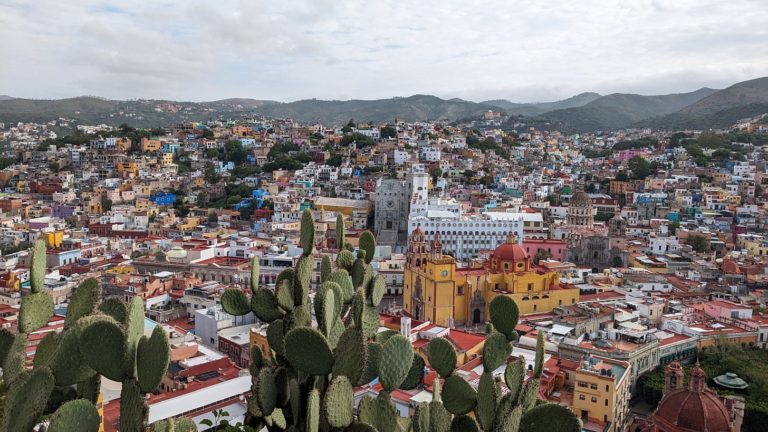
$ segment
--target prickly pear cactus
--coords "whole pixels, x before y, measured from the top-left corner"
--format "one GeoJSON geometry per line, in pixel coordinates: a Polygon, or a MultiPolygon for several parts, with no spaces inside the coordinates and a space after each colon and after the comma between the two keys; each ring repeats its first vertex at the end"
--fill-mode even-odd
{"type": "MultiPolygon", "coordinates": [[[[510,360],[518,316],[517,305],[509,298],[500,296],[489,305],[493,322],[483,350],[485,370],[477,390],[453,371],[457,368],[457,353],[449,339],[438,338],[430,341],[425,357],[438,374],[433,383],[433,401],[418,406],[413,419],[400,418],[389,394],[397,389],[415,389],[423,385],[425,359],[414,351],[409,338],[391,330],[379,332],[379,307],[386,289],[386,283],[382,276],[375,276],[370,263],[375,254],[376,240],[369,231],[362,234],[357,255],[348,247],[340,248],[344,240],[342,218],[337,219],[337,240],[340,247],[333,269],[333,260],[324,258],[320,266],[321,282],[311,304],[308,286],[313,267],[314,225],[309,211],[302,216],[301,241],[303,252],[296,269],[284,271],[278,278],[275,290],[253,286],[250,299],[241,291],[223,294],[222,305],[229,314],[241,315],[253,312],[263,321],[270,323],[267,329],[268,353],[253,349],[251,367],[252,391],[244,426],[255,429],[322,432],[337,430],[376,432],[516,431],[520,429],[525,413],[537,403],[538,379],[526,377],[524,363],[514,358],[510,360]],[[355,418],[353,407],[354,387],[370,383],[377,378],[383,389],[376,397],[366,396],[360,400],[355,418]],[[511,394],[502,398],[501,381],[492,373],[504,364],[508,366],[504,378],[511,394]],[[317,326],[313,327],[308,311],[313,311],[317,326]]],[[[569,426],[579,422],[568,409],[541,411],[558,417],[557,424],[563,428],[550,428],[547,432],[579,432],[569,426]]],[[[541,413],[524,424],[538,424],[541,413]]]]}
{"type": "MultiPolygon", "coordinates": [[[[124,383],[121,399],[120,430],[126,432],[144,432],[147,426],[148,410],[144,401],[146,393],[154,391],[164,376],[170,359],[170,349],[167,336],[161,327],[156,327],[149,338],[144,335],[144,304],[138,296],[128,305],[116,299],[101,302],[101,286],[96,279],[87,279],[76,288],[71,296],[63,330],[59,333],[51,332],[39,342],[31,371],[27,370],[25,350],[29,334],[46,325],[53,314],[53,300],[44,288],[46,252],[44,241],[38,239],[33,249],[30,268],[31,293],[23,297],[19,314],[19,334],[14,334],[6,330],[0,330],[0,364],[3,370],[2,378],[8,389],[3,418],[2,430],[25,432],[33,431],[46,417],[49,422],[44,430],[55,432],[97,432],[101,426],[101,420],[96,404],[102,375],[124,383]]],[[[194,423],[182,421],[183,429],[173,429],[180,431],[195,430],[194,423]]]]}

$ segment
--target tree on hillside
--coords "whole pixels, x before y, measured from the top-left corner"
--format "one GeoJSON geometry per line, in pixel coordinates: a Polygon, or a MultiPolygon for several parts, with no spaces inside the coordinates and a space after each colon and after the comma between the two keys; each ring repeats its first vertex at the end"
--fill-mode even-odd
{"type": "Polygon", "coordinates": [[[397,131],[395,127],[391,126],[387,125],[389,126],[385,126],[380,129],[380,136],[382,139],[395,138],[397,137],[397,131]]]}
{"type": "Polygon", "coordinates": [[[628,167],[632,172],[632,177],[639,180],[644,179],[651,173],[651,167],[650,163],[640,156],[635,156],[628,161],[628,167]]]}
{"type": "Polygon", "coordinates": [[[350,119],[346,125],[341,129],[342,133],[346,134],[352,132],[356,126],[353,119],[350,119]]]}
{"type": "Polygon", "coordinates": [[[433,183],[436,183],[438,178],[442,175],[442,170],[438,167],[434,167],[436,168],[431,169],[429,173],[430,173],[431,177],[432,177],[433,183]]]}
{"type": "Polygon", "coordinates": [[[700,253],[708,252],[710,249],[710,243],[706,236],[699,234],[690,234],[686,240],[686,244],[692,247],[695,252],[700,253]]]}

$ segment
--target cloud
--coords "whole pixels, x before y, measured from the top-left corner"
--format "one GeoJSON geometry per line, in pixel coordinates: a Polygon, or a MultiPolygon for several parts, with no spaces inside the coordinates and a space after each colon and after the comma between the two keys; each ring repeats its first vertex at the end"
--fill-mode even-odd
{"type": "Polygon", "coordinates": [[[473,100],[503,98],[518,101],[554,100],[585,91],[660,93],[689,91],[701,86],[722,87],[738,81],[764,75],[768,67],[768,32],[761,21],[768,9],[765,1],[680,0],[673,2],[650,0],[608,3],[600,0],[538,2],[529,0],[425,0],[420,2],[335,0],[268,1],[264,0],[168,0],[153,2],[126,0],[119,3],[97,0],[74,0],[66,2],[6,0],[0,4],[0,50],[6,60],[0,70],[0,94],[42,98],[93,94],[113,98],[167,98],[193,100],[247,97],[289,100],[304,98],[375,98],[427,93],[473,100]]]}

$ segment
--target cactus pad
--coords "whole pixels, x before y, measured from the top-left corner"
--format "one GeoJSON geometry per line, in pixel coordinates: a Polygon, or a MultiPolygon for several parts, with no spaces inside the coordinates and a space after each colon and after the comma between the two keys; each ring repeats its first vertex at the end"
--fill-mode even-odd
{"type": "Polygon", "coordinates": [[[9,330],[3,327],[0,331],[0,368],[4,364],[15,338],[14,334],[9,330]]]}
{"type": "Polygon", "coordinates": [[[303,255],[308,256],[312,254],[314,245],[315,235],[315,228],[313,216],[310,210],[308,209],[303,211],[300,227],[300,246],[303,250],[303,255]]]}
{"type": "Polygon", "coordinates": [[[424,371],[425,363],[422,357],[418,355],[414,355],[412,363],[406,378],[400,386],[400,389],[406,390],[410,390],[416,388],[422,381],[424,375],[424,371]]]}
{"type": "Polygon", "coordinates": [[[31,293],[40,293],[44,287],[46,272],[46,262],[47,258],[46,253],[46,244],[44,240],[38,238],[33,247],[30,263],[30,287],[31,293]]]}
{"type": "Polygon", "coordinates": [[[475,391],[465,380],[458,376],[453,375],[446,378],[444,383],[442,395],[443,404],[448,411],[456,415],[462,415],[467,413],[474,409],[477,403],[477,395],[475,391]]]}
{"type": "Polygon", "coordinates": [[[538,391],[540,383],[539,379],[529,379],[523,387],[520,403],[524,411],[528,411],[536,405],[538,398],[538,391]]]}
{"type": "Polygon", "coordinates": [[[277,303],[279,307],[286,311],[292,311],[294,307],[293,292],[291,284],[287,281],[283,281],[278,288],[276,286],[276,295],[277,303]]]}
{"type": "Polygon", "coordinates": [[[139,384],[142,392],[147,393],[153,392],[160,385],[169,365],[170,357],[170,349],[168,337],[161,326],[155,326],[150,337],[142,336],[139,342],[137,350],[137,375],[139,384]]]}
{"type": "Polygon", "coordinates": [[[47,292],[36,292],[25,296],[22,300],[18,316],[18,328],[20,332],[26,333],[30,333],[47,324],[52,317],[54,305],[52,297],[47,292]]]}
{"type": "Polygon", "coordinates": [[[272,414],[277,404],[277,395],[278,391],[275,382],[275,376],[269,368],[262,368],[257,376],[256,393],[256,397],[263,416],[268,416],[272,414]]]}
{"type": "Polygon", "coordinates": [[[343,428],[348,426],[353,421],[353,388],[346,376],[336,376],[331,382],[325,395],[324,402],[324,410],[325,416],[329,424],[335,428],[343,428]]]}
{"type": "Polygon", "coordinates": [[[362,287],[368,289],[363,284],[364,277],[365,273],[366,265],[365,261],[359,258],[355,260],[350,273],[352,279],[352,283],[355,288],[359,288],[362,287]]]}
{"type": "Polygon", "coordinates": [[[428,356],[431,367],[443,378],[450,376],[456,368],[457,356],[452,344],[447,340],[443,338],[433,338],[428,345],[428,356]]]}
{"type": "Polygon", "coordinates": [[[374,398],[366,395],[361,399],[358,410],[358,417],[360,422],[374,427],[377,432],[394,432],[398,431],[398,425],[397,421],[398,415],[396,408],[390,401],[388,394],[385,392],[380,392],[378,396],[374,398]]]}
{"type": "Polygon", "coordinates": [[[511,345],[504,334],[498,332],[494,332],[487,336],[483,348],[483,363],[485,372],[491,372],[506,362],[512,351],[511,345]]]}
{"type": "Polygon", "coordinates": [[[334,354],[335,361],[333,365],[333,376],[345,376],[353,383],[357,383],[360,379],[363,373],[366,362],[366,354],[367,348],[365,339],[361,330],[355,327],[348,327],[342,334],[335,349],[334,354]]]}
{"type": "Polygon", "coordinates": [[[343,303],[351,303],[355,292],[351,279],[347,271],[343,269],[339,269],[332,272],[328,277],[328,281],[337,283],[341,289],[343,298],[342,297],[343,303]]]}
{"type": "Polygon", "coordinates": [[[48,366],[51,360],[55,357],[60,337],[60,334],[55,332],[50,332],[38,343],[33,361],[33,366],[48,366]]]}
{"type": "Polygon", "coordinates": [[[373,279],[372,285],[371,298],[371,303],[374,307],[378,307],[383,297],[386,292],[386,279],[380,274],[373,279]]]}
{"type": "Polygon", "coordinates": [[[138,347],[139,341],[144,335],[145,323],[144,310],[144,304],[142,298],[138,296],[134,296],[128,303],[128,313],[124,327],[125,343],[125,360],[124,367],[126,372],[126,376],[132,378],[136,378],[136,351],[138,347]]]}
{"type": "Polygon", "coordinates": [[[546,403],[532,408],[524,413],[520,422],[520,430],[527,432],[549,432],[553,431],[564,432],[578,432],[582,430],[581,423],[574,413],[568,408],[558,404],[546,403]]]}
{"type": "Polygon", "coordinates": [[[285,337],[285,355],[293,366],[297,369],[311,375],[328,375],[332,370],[334,360],[333,355],[325,337],[316,329],[305,327],[297,327],[288,332],[285,337]]]}
{"type": "Polygon", "coordinates": [[[110,316],[120,323],[124,323],[126,319],[127,315],[127,308],[124,302],[117,298],[110,298],[103,301],[99,306],[99,310],[105,314],[110,316]]]}
{"type": "Polygon", "coordinates": [[[271,290],[264,288],[259,289],[252,295],[250,303],[251,308],[255,315],[261,320],[265,322],[270,323],[282,317],[284,313],[280,310],[278,301],[274,293],[271,290]]]}
{"type": "Polygon", "coordinates": [[[37,422],[39,416],[45,412],[48,399],[54,387],[54,381],[52,373],[48,367],[37,367],[28,375],[24,374],[9,388],[5,403],[5,415],[3,416],[4,430],[9,431],[31,431],[37,422]]]}
{"type": "Polygon", "coordinates": [[[478,392],[476,415],[477,419],[483,430],[488,431],[493,429],[498,403],[501,396],[501,390],[491,371],[486,371],[481,375],[478,386],[478,392]]]}
{"type": "Polygon", "coordinates": [[[413,432],[430,432],[430,419],[429,404],[425,403],[419,403],[416,407],[414,413],[412,421],[412,426],[413,432]]]}
{"type": "Polygon", "coordinates": [[[82,330],[80,338],[80,352],[86,364],[107,378],[114,381],[122,381],[126,374],[125,366],[126,352],[126,338],[120,325],[114,319],[106,317],[98,317],[101,318],[91,322],[82,330]]]}
{"type": "Polygon", "coordinates": [[[451,422],[450,431],[453,432],[481,432],[481,430],[475,419],[466,415],[455,416],[451,422]]]}
{"type": "Polygon", "coordinates": [[[123,380],[120,401],[119,431],[134,431],[139,432],[145,430],[148,416],[148,407],[138,385],[137,381],[133,379],[123,380]]]}
{"type": "Polygon", "coordinates": [[[375,237],[373,235],[370,231],[366,231],[361,234],[359,241],[359,249],[366,251],[365,262],[369,264],[373,259],[375,255],[376,243],[375,237]]]}
{"type": "Polygon", "coordinates": [[[349,270],[353,266],[356,259],[355,255],[351,252],[345,249],[339,252],[336,259],[336,265],[341,269],[349,270]]]}
{"type": "Polygon", "coordinates": [[[96,403],[101,390],[101,376],[95,373],[90,377],[78,382],[76,387],[77,393],[80,398],[88,400],[94,403],[96,403]]]}
{"type": "Polygon", "coordinates": [[[284,355],[285,351],[285,327],[282,319],[278,319],[271,322],[268,326],[266,332],[266,336],[270,349],[280,355],[284,355]]]}
{"type": "Polygon", "coordinates": [[[514,402],[518,400],[523,386],[525,375],[525,359],[522,357],[518,357],[507,363],[507,365],[504,376],[505,382],[510,392],[511,397],[514,402]]]}
{"type": "Polygon", "coordinates": [[[382,352],[382,345],[374,342],[367,343],[367,346],[364,370],[356,384],[359,386],[367,384],[373,381],[378,375],[378,365],[380,361],[382,352]]]}
{"type": "Polygon", "coordinates": [[[328,278],[332,271],[332,266],[329,255],[323,255],[320,266],[320,272],[321,280],[320,278],[321,283],[326,282],[328,278]]]}
{"type": "Polygon", "coordinates": [[[223,293],[221,297],[221,304],[225,312],[231,315],[238,316],[245,315],[252,311],[247,297],[240,289],[230,288],[223,293]]]}
{"type": "Polygon", "coordinates": [[[63,331],[57,338],[56,350],[53,357],[48,364],[52,369],[56,382],[56,386],[66,386],[75,384],[96,374],[94,370],[89,367],[82,354],[80,346],[82,334],[85,328],[92,322],[102,318],[99,316],[87,316],[77,321],[69,328],[63,331]]]}
{"type": "Polygon", "coordinates": [[[383,345],[390,337],[394,335],[399,334],[399,332],[394,330],[388,329],[376,333],[374,340],[378,343],[383,345]]]}
{"type": "Polygon", "coordinates": [[[96,310],[98,303],[101,298],[101,287],[98,281],[94,278],[88,278],[79,285],[75,290],[70,300],[65,321],[65,327],[69,327],[81,317],[92,314],[96,310]]]}
{"type": "Polygon", "coordinates": [[[496,329],[508,337],[512,335],[518,322],[519,314],[519,310],[517,304],[509,297],[503,295],[499,295],[492,300],[489,306],[489,311],[490,319],[496,329]]]}
{"type": "Polygon", "coordinates": [[[314,267],[314,261],[312,257],[304,256],[298,259],[295,272],[293,289],[294,291],[294,305],[300,305],[305,304],[307,301],[310,288],[312,274],[314,267]]]}
{"type": "Polygon", "coordinates": [[[387,391],[392,391],[398,388],[406,378],[410,369],[413,359],[414,353],[409,339],[401,335],[394,335],[382,346],[382,352],[378,370],[381,386],[387,391]]]}
{"type": "Polygon", "coordinates": [[[250,282],[250,288],[252,293],[255,293],[259,287],[260,271],[260,262],[258,256],[254,255],[251,259],[250,282]]]}
{"type": "MultiPolygon", "coordinates": [[[[436,401],[429,402],[430,422],[430,432],[444,432],[450,430],[451,419],[451,415],[440,402],[436,401]]],[[[438,382],[437,378],[435,381],[438,382]]]]}
{"type": "Polygon", "coordinates": [[[277,287],[285,280],[289,281],[292,285],[294,279],[295,273],[293,268],[286,268],[279,273],[275,281],[275,286],[277,287]]]}
{"type": "Polygon", "coordinates": [[[336,233],[335,231],[336,238],[336,242],[338,249],[342,249],[345,242],[345,229],[343,215],[339,213],[336,219],[336,233]]]}
{"type": "Polygon", "coordinates": [[[22,376],[25,368],[26,357],[25,350],[28,339],[27,334],[22,333],[16,335],[13,339],[4,360],[2,367],[2,377],[4,382],[9,384],[22,376]]]}
{"type": "Polygon", "coordinates": [[[99,431],[101,420],[97,407],[91,402],[83,399],[77,399],[65,403],[59,407],[51,417],[49,426],[46,432],[95,432],[99,431]]]}
{"type": "Polygon", "coordinates": [[[545,341],[544,334],[542,331],[538,331],[537,340],[535,361],[533,373],[536,378],[540,377],[543,370],[543,364],[545,352],[545,341]]]}
{"type": "Polygon", "coordinates": [[[362,311],[362,326],[364,333],[366,337],[371,338],[375,337],[379,327],[380,322],[379,319],[379,314],[377,308],[363,304],[362,311]]]}
{"type": "Polygon", "coordinates": [[[307,432],[319,432],[320,416],[320,397],[319,393],[317,389],[312,389],[309,394],[307,402],[307,406],[306,427],[307,432]]]}

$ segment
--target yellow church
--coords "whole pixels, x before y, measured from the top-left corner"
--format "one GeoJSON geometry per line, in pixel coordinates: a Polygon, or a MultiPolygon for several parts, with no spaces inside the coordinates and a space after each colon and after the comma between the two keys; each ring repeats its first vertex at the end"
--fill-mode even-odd
{"type": "Polygon", "coordinates": [[[413,231],[408,247],[404,277],[404,310],[414,318],[420,320],[427,320],[441,326],[482,324],[489,320],[488,306],[495,297],[501,295],[511,297],[517,304],[521,314],[548,312],[558,306],[574,304],[579,301],[579,289],[572,285],[560,284],[557,272],[533,265],[532,260],[511,234],[507,242],[497,247],[486,262],[471,268],[458,268],[454,258],[443,254],[438,232],[428,247],[423,232],[418,227],[413,231]]]}

